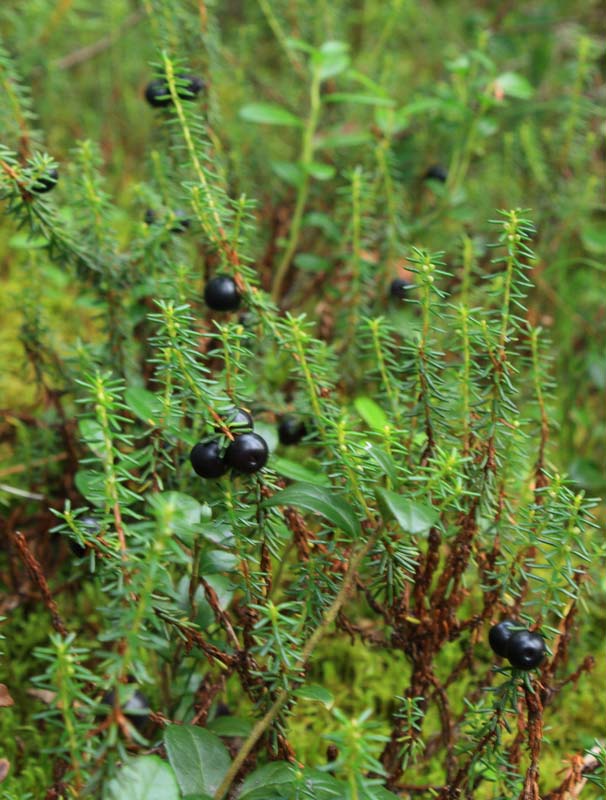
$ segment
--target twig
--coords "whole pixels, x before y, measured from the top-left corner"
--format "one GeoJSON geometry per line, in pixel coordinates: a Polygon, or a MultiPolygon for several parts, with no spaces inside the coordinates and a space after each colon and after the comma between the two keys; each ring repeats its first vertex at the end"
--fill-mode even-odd
{"type": "Polygon", "coordinates": [[[29,548],[26,538],[19,532],[15,532],[10,535],[19,553],[19,555],[29,572],[32,579],[41,592],[44,604],[50,613],[53,626],[57,632],[64,636],[68,635],[67,629],[61,617],[56,603],[53,598],[47,581],[44,575],[40,564],[29,548]]]}
{"type": "Polygon", "coordinates": [[[78,49],[58,60],[54,62],[54,66],[59,69],[68,69],[78,65],[91,59],[108,49],[129,29],[137,25],[146,15],[144,11],[139,10],[130,14],[116,30],[95,42],[78,49]]]}
{"type": "MultiPolygon", "coordinates": [[[[303,650],[300,658],[295,668],[296,673],[302,671],[305,667],[317,645],[337,616],[341,608],[346,601],[355,579],[357,570],[364,558],[375,544],[378,534],[377,530],[358,551],[352,558],[340,589],[332,603],[324,615],[322,620],[308,640],[303,650]]],[[[213,800],[222,800],[247,758],[261,737],[269,727],[281,709],[291,697],[290,691],[283,688],[277,694],[275,701],[262,719],[257,722],[232,763],[221,784],[213,796],[213,800]]]]}

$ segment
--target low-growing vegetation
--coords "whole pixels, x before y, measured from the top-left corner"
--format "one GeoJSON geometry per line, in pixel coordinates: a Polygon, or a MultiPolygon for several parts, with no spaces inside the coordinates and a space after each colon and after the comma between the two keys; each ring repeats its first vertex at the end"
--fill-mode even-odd
{"type": "Polygon", "coordinates": [[[173,0],[46,2],[5,0],[0,11],[0,173],[3,342],[0,501],[4,515],[0,553],[0,787],[6,800],[89,796],[106,800],[389,800],[395,798],[563,800],[604,796],[604,596],[605,385],[603,59],[599,4],[531,0],[527,7],[473,3],[177,2],[173,0]]]}

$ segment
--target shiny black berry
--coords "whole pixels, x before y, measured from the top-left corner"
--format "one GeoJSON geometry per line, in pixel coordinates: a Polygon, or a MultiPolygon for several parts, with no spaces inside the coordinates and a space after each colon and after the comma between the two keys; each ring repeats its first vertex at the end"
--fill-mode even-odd
{"type": "Polygon", "coordinates": [[[510,619],[506,619],[491,627],[488,638],[490,646],[497,656],[507,657],[508,653],[509,642],[514,630],[520,627],[518,623],[510,619]]]}
{"type": "MultiPolygon", "coordinates": [[[[233,407],[226,412],[222,413],[221,416],[226,426],[235,434],[253,431],[254,423],[252,416],[249,412],[242,408],[233,407]]],[[[220,433],[223,429],[217,425],[214,430],[220,433]]]]}
{"type": "Polygon", "coordinates": [[[280,443],[284,445],[293,445],[298,443],[307,434],[307,429],[303,421],[293,416],[285,416],[278,425],[278,435],[280,443]]]}
{"type": "Polygon", "coordinates": [[[428,168],[424,175],[425,180],[429,179],[438,181],[444,183],[447,181],[448,175],[447,169],[443,166],[439,164],[435,164],[428,168]]]}
{"type": "Polygon", "coordinates": [[[204,296],[206,304],[212,309],[218,311],[234,311],[240,306],[241,296],[234,280],[229,275],[217,275],[208,282],[205,288],[204,296]]]}
{"type": "Polygon", "coordinates": [[[230,444],[225,453],[225,460],[228,465],[238,471],[249,474],[255,473],[264,467],[268,460],[269,452],[266,442],[262,437],[255,433],[245,433],[236,437],[230,444]]]}
{"type": "Polygon", "coordinates": [[[403,278],[395,278],[390,285],[389,293],[392,298],[400,300],[405,298],[413,285],[403,278]]]}
{"type": "Polygon", "coordinates": [[[527,671],[535,668],[539,666],[543,660],[546,654],[546,647],[544,639],[540,634],[526,630],[513,633],[509,639],[507,657],[512,666],[517,669],[527,671]]]}
{"type": "MultiPolygon", "coordinates": [[[[135,689],[121,707],[122,713],[134,726],[138,730],[142,730],[150,719],[149,714],[150,709],[148,701],[144,694],[135,689]]],[[[104,693],[100,703],[113,708],[115,701],[115,693],[113,689],[104,693]]]]}
{"type": "MultiPolygon", "coordinates": [[[[145,90],[145,98],[152,107],[158,108],[167,107],[172,104],[172,99],[168,82],[161,78],[150,81],[145,90]]],[[[193,100],[205,86],[204,82],[199,77],[191,75],[178,75],[177,96],[183,100],[193,100]]]]}
{"type": "Polygon", "coordinates": [[[164,79],[155,79],[148,83],[145,90],[145,98],[152,107],[159,108],[171,105],[172,101],[168,84],[164,79]]]}
{"type": "Polygon", "coordinates": [[[58,181],[59,174],[57,169],[49,169],[45,175],[38,177],[31,188],[31,192],[38,194],[46,193],[54,189],[58,181]]]}
{"type": "Polygon", "coordinates": [[[190,454],[190,462],[195,472],[202,477],[207,478],[218,478],[225,474],[227,467],[224,459],[221,454],[219,439],[206,442],[200,442],[193,447],[190,454]]]}

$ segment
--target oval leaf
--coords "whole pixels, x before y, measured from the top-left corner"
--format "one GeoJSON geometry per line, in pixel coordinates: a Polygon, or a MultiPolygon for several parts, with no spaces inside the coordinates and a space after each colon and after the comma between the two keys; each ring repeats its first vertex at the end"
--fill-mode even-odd
{"type": "Polygon", "coordinates": [[[319,685],[312,684],[296,689],[294,693],[298,698],[308,700],[320,702],[329,710],[334,704],[334,697],[329,690],[319,685]]]}
{"type": "Polygon", "coordinates": [[[375,492],[376,497],[384,517],[393,518],[405,532],[415,535],[426,535],[439,516],[437,510],[431,506],[414,501],[394,492],[379,487],[375,492]]]}
{"type": "Polygon", "coordinates": [[[219,786],[229,768],[231,761],[229,754],[225,746],[217,736],[202,728],[186,725],[169,725],[166,730],[164,741],[169,760],[176,774],[181,791],[185,794],[214,794],[219,786]]]}
{"type": "Polygon", "coordinates": [[[303,122],[296,116],[279,105],[270,103],[252,103],[246,105],[240,109],[240,115],[243,119],[253,122],[274,125],[301,127],[303,122]]]}
{"type": "Polygon", "coordinates": [[[354,399],[354,405],[359,415],[370,427],[379,432],[383,432],[385,427],[389,425],[389,421],[387,416],[383,410],[375,401],[368,397],[361,396],[354,399]]]}
{"type": "Polygon", "coordinates": [[[104,796],[106,800],[179,800],[180,795],[178,785],[173,770],[170,765],[157,756],[151,755],[131,759],[118,771],[118,776],[109,783],[104,796]]]}
{"type": "Polygon", "coordinates": [[[360,532],[360,525],[355,511],[347,502],[337,495],[334,490],[322,487],[306,482],[299,482],[277,493],[262,504],[266,507],[281,505],[290,505],[322,515],[338,528],[356,538],[360,532]]]}
{"type": "Polygon", "coordinates": [[[321,472],[315,472],[307,468],[296,462],[275,455],[270,463],[277,473],[295,481],[302,481],[319,486],[328,486],[330,482],[327,476],[321,472]]]}
{"type": "Polygon", "coordinates": [[[144,422],[151,426],[155,426],[161,413],[162,407],[162,401],[151,392],[141,387],[130,387],[125,390],[124,397],[126,404],[135,415],[144,422]]]}

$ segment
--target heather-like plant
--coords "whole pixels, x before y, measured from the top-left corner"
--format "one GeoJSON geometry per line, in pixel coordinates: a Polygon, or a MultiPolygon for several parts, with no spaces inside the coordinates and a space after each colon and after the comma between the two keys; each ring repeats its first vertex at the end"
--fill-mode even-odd
{"type": "MultiPolygon", "coordinates": [[[[579,742],[569,771],[543,789],[544,732],[556,722],[558,704],[595,666],[592,652],[570,659],[570,644],[588,595],[588,573],[599,550],[591,498],[559,472],[549,455],[553,397],[543,332],[526,308],[537,263],[532,210],[488,211],[493,234],[483,247],[464,231],[449,251],[433,252],[434,223],[463,207],[462,187],[485,128],[533,92],[522,74],[498,71],[484,45],[448,65],[451,81],[425,102],[439,131],[450,109],[463,135],[446,173],[429,174],[436,199],[424,209],[400,203],[398,144],[424,105],[417,98],[400,107],[379,79],[353,66],[351,47],[331,38],[317,46],[288,36],[280,16],[265,0],[258,7],[294,72],[306,86],[306,112],[268,101],[244,103],[240,116],[253,129],[292,131],[272,165],[288,204],[288,221],[278,225],[268,246],[261,209],[242,190],[254,182],[222,135],[212,87],[212,65],[221,47],[218,10],[203,8],[202,38],[211,75],[197,75],[175,43],[179,31],[189,42],[193,13],[158,0],[143,3],[156,50],[146,95],[155,119],[148,178],[135,187],[140,216],[124,237],[99,147],[89,140],[75,143],[68,165],[46,153],[28,92],[6,47],[0,53],[4,92],[0,195],[13,227],[26,237],[26,263],[39,284],[48,270],[59,268],[91,309],[91,331],[66,350],[55,345],[34,294],[21,297],[23,346],[38,393],[43,422],[31,445],[50,482],[45,496],[10,486],[7,540],[38,594],[51,630],[34,652],[38,709],[32,724],[46,733],[53,774],[45,795],[130,800],[336,798],[388,800],[395,797],[562,798],[586,779],[603,781],[603,746],[579,742]],[[390,663],[389,707],[384,715],[347,701],[347,675],[325,676],[332,644],[347,638],[374,664],[390,663]],[[69,587],[62,592],[23,532],[32,517],[21,508],[42,499],[41,523],[52,548],[71,547],[69,587]],[[297,746],[302,707],[322,720],[323,745],[297,746]],[[503,619],[512,620],[511,646],[491,650],[488,631],[503,619]],[[351,131],[338,128],[339,112],[357,131],[365,150],[348,159],[351,131]],[[362,126],[349,108],[374,108],[374,127],[362,126]]],[[[587,61],[580,60],[578,92],[562,132],[564,153],[571,153],[585,109],[580,97],[587,61]]],[[[516,129],[540,177],[531,127],[516,129]]]]}

